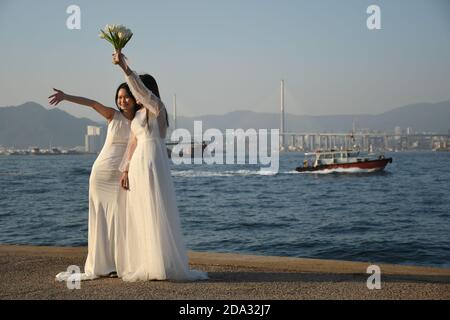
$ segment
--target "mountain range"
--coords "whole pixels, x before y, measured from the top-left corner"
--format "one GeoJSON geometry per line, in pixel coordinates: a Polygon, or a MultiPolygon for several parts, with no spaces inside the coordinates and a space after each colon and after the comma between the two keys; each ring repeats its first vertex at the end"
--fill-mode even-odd
{"type": "Polygon", "coordinates": [[[7,107],[0,107],[0,145],[17,148],[26,148],[33,146],[44,148],[49,148],[49,146],[57,146],[72,147],[84,145],[84,137],[86,133],[86,129],[87,125],[103,126],[98,123],[88,119],[75,117],[60,109],[56,108],[50,110],[34,102],[28,102],[19,106],[7,107]]]}
{"type": "MultiPolygon", "coordinates": [[[[394,127],[399,126],[404,130],[409,127],[416,132],[432,132],[447,133],[450,128],[450,101],[435,103],[423,103],[404,106],[376,115],[365,114],[351,115],[335,115],[317,116],[285,114],[285,132],[351,132],[354,120],[357,129],[366,129],[387,132],[394,132],[394,127]]],[[[195,118],[189,117],[177,117],[177,127],[186,128],[191,131],[193,130],[193,120],[203,120],[203,129],[208,128],[217,128],[221,130],[228,128],[241,128],[246,129],[250,128],[261,129],[280,128],[280,114],[276,113],[262,113],[250,111],[236,111],[221,115],[207,115],[195,118]]]]}
{"type": "MultiPolygon", "coordinates": [[[[18,148],[26,148],[33,146],[44,148],[51,146],[59,146],[69,148],[84,145],[84,138],[88,124],[105,128],[105,124],[101,124],[86,118],[77,118],[58,108],[48,109],[34,102],[28,102],[18,106],[0,107],[0,145],[18,148]]],[[[286,132],[350,132],[354,120],[357,128],[365,128],[371,130],[393,132],[395,127],[399,126],[404,129],[409,127],[416,132],[429,132],[448,133],[450,129],[450,101],[435,103],[421,103],[404,106],[376,115],[365,114],[351,115],[338,115],[316,116],[286,114],[286,132]]],[[[201,120],[203,129],[216,128],[221,130],[243,128],[266,129],[279,128],[280,120],[280,115],[276,113],[262,113],[250,111],[235,111],[220,115],[207,115],[195,117],[177,117],[177,128],[185,128],[192,132],[194,120],[201,120]]]]}

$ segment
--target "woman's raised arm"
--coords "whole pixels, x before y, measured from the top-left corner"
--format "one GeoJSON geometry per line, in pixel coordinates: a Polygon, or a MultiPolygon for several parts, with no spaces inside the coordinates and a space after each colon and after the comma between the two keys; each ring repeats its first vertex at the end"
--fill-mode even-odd
{"type": "Polygon", "coordinates": [[[126,80],[132,93],[136,100],[138,102],[148,109],[153,117],[158,117],[161,110],[164,106],[161,100],[146,87],[138,75],[130,68],[126,62],[122,53],[121,52],[117,52],[113,54],[113,63],[117,64],[121,67],[124,72],[126,76],[126,80]]]}
{"type": "Polygon", "coordinates": [[[66,94],[62,91],[54,88],[53,89],[56,93],[48,97],[50,99],[49,104],[55,106],[59,104],[63,100],[78,104],[87,106],[92,108],[109,121],[113,119],[115,111],[113,108],[107,107],[96,101],[82,97],[74,96],[66,94]]]}

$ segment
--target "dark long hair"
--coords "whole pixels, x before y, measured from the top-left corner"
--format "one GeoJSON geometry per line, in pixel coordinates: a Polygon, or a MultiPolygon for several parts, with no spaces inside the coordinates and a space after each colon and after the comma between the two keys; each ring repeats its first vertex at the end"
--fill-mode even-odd
{"type": "Polygon", "coordinates": [[[139,108],[139,107],[136,102],[136,100],[131,92],[131,91],[127,83],[123,82],[125,83],[120,84],[116,91],[115,98],[115,103],[118,109],[122,114],[123,112],[123,110],[118,106],[117,101],[119,92],[121,89],[125,89],[128,95],[134,100],[135,104],[134,112],[136,112],[139,108]]]}
{"type": "MultiPolygon", "coordinates": [[[[141,80],[148,89],[155,95],[160,99],[161,99],[160,96],[159,89],[156,81],[153,76],[152,76],[148,74],[143,74],[139,76],[141,80]]],[[[167,110],[164,107],[167,127],[169,127],[169,123],[167,110]]]]}

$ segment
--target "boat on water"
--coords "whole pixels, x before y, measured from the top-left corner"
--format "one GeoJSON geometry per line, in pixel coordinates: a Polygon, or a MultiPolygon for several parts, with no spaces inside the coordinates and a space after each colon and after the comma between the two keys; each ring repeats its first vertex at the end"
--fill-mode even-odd
{"type": "Polygon", "coordinates": [[[360,171],[371,172],[383,170],[388,163],[392,163],[392,158],[385,158],[384,155],[375,156],[361,156],[360,151],[358,150],[332,150],[334,149],[325,151],[319,150],[313,153],[306,153],[303,165],[296,168],[296,171],[301,172],[316,172],[329,170],[333,170],[345,172],[347,171],[351,172],[356,170],[356,172],[360,171]]]}
{"type": "Polygon", "coordinates": [[[444,148],[445,147],[441,147],[437,148],[434,148],[433,151],[436,152],[450,152],[450,147],[444,148]]]}
{"type": "MultiPolygon", "coordinates": [[[[180,151],[179,152],[179,157],[188,156],[192,158],[194,158],[196,154],[195,150],[197,149],[197,154],[199,154],[202,158],[205,149],[207,146],[207,144],[204,140],[201,144],[192,142],[185,145],[185,147],[180,151]]],[[[168,157],[171,158],[172,156],[172,149],[171,149],[167,147],[167,149],[168,157]]],[[[166,143],[166,146],[172,146],[177,144],[179,143],[168,142],[170,143],[166,143]]]]}

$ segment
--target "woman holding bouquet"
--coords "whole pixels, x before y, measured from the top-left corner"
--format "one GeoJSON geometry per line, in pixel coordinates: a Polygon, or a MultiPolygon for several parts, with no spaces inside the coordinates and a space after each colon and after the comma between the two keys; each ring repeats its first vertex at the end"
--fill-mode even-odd
{"type": "MultiPolygon", "coordinates": [[[[120,252],[124,240],[124,221],[126,194],[118,185],[121,174],[119,167],[126,149],[130,131],[130,124],[136,111],[137,105],[126,83],[122,83],[117,89],[115,99],[119,111],[92,100],[86,98],[69,95],[60,90],[54,89],[55,93],[49,97],[51,105],[57,105],[63,100],[91,107],[108,121],[108,126],[106,140],[102,149],[93,165],[89,181],[89,214],[88,237],[88,254],[85,264],[84,272],[81,276],[81,280],[94,279],[98,277],[111,275],[121,268],[119,257],[124,253],[120,252]]],[[[61,272],[55,278],[60,281],[65,281],[71,275],[67,272],[61,272]]]]}
{"type": "Polygon", "coordinates": [[[170,171],[168,157],[165,142],[165,137],[168,124],[167,117],[167,112],[163,103],[160,99],[157,83],[150,75],[139,76],[129,68],[119,50],[113,54],[113,63],[119,65],[123,70],[130,89],[138,104],[144,107],[137,111],[131,123],[131,130],[129,144],[120,168],[123,173],[121,180],[121,186],[127,190],[125,248],[122,264],[124,268],[117,274],[126,281],[149,280],[194,280],[207,279],[206,273],[189,269],[187,254],[181,231],[175,191],[170,171]]]}

